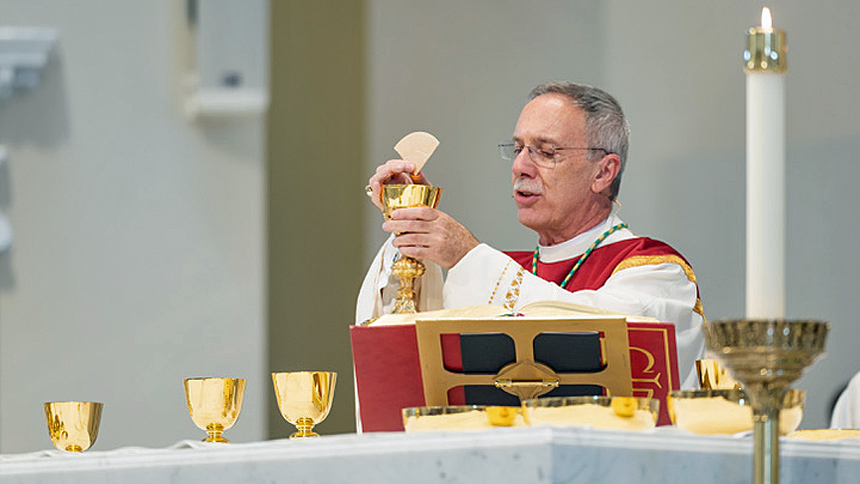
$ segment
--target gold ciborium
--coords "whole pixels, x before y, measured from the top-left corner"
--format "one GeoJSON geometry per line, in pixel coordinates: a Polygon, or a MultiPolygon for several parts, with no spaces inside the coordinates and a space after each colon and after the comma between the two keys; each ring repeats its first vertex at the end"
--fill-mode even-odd
{"type": "Polygon", "coordinates": [[[288,438],[292,439],[312,437],[319,437],[317,433],[313,432],[313,427],[324,420],[330,412],[332,404],[337,375],[335,372],[315,371],[302,371],[298,372],[280,372],[272,373],[272,379],[278,407],[283,417],[299,429],[288,438]]]}
{"type": "Polygon", "coordinates": [[[208,436],[202,442],[230,443],[222,435],[224,431],[232,427],[240,414],[245,386],[245,379],[233,378],[206,377],[185,379],[184,384],[188,409],[192,420],[197,427],[207,432],[208,436]]]}
{"type": "Polygon", "coordinates": [[[93,445],[97,437],[103,407],[103,403],[91,402],[65,401],[67,402],[48,402],[44,405],[49,435],[55,447],[61,450],[72,452],[83,452],[93,445]]]}
{"type": "MultiPolygon", "coordinates": [[[[392,211],[401,208],[424,206],[436,208],[438,204],[442,189],[428,185],[408,184],[392,184],[383,186],[382,200],[385,218],[389,218],[392,211]]],[[[422,262],[411,257],[402,256],[392,265],[392,272],[400,281],[400,288],[392,312],[393,314],[416,313],[418,309],[414,289],[414,279],[422,276],[426,269],[422,262]]]]}
{"type": "Polygon", "coordinates": [[[704,328],[707,349],[727,368],[741,385],[749,398],[753,410],[754,428],[754,451],[753,480],[754,484],[779,483],[779,421],[780,411],[791,383],[798,379],[806,368],[822,355],[829,325],[825,322],[797,320],[723,320],[705,323],[704,328]]]}

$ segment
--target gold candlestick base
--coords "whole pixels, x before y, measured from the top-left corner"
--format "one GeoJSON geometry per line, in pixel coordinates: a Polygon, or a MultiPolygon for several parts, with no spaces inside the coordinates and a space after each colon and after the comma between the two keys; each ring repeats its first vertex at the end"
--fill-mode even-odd
{"type": "Polygon", "coordinates": [[[725,320],[706,323],[704,327],[706,346],[731,372],[734,379],[741,383],[751,402],[754,418],[754,458],[753,475],[755,484],[776,484],[779,480],[779,412],[790,384],[800,377],[805,369],[823,354],[824,345],[830,324],[814,321],[761,320],[725,320]]]}

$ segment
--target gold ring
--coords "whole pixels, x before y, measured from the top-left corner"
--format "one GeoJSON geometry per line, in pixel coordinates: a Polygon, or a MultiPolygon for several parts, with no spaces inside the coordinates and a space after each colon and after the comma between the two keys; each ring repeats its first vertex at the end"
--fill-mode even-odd
{"type": "Polygon", "coordinates": [[[365,192],[368,197],[372,197],[373,195],[373,191],[371,186],[369,185],[368,184],[365,188],[365,192]]]}

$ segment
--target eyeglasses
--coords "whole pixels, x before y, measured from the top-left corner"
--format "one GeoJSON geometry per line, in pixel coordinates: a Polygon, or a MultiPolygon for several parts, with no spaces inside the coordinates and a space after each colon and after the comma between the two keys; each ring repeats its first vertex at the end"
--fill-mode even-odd
{"type": "Polygon", "coordinates": [[[515,143],[502,143],[498,145],[500,155],[503,160],[512,161],[525,149],[527,149],[531,161],[537,165],[542,167],[551,168],[561,161],[558,152],[568,150],[601,151],[607,154],[612,153],[604,148],[582,147],[555,147],[548,145],[544,145],[537,147],[515,143]]]}

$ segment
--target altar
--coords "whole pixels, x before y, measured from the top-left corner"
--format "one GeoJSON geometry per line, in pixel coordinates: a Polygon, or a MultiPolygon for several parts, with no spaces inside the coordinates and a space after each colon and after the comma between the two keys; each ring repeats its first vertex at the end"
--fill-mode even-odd
{"type": "MultiPolygon", "coordinates": [[[[22,455],[0,455],[0,481],[4,484],[31,484],[80,483],[94,484],[151,482],[168,483],[228,482],[233,483],[433,483],[596,483],[635,482],[639,483],[694,482],[698,484],[748,483],[751,475],[753,446],[751,437],[693,435],[669,426],[638,433],[580,428],[527,427],[523,428],[498,428],[474,432],[380,433],[335,435],[301,441],[277,440],[250,443],[214,444],[186,441],[164,449],[125,448],[109,451],[90,451],[79,454],[51,451],[22,455]]],[[[854,482],[860,474],[860,439],[825,441],[782,439],[781,483],[821,483],[854,482]]]]}

